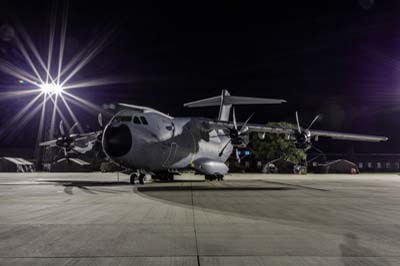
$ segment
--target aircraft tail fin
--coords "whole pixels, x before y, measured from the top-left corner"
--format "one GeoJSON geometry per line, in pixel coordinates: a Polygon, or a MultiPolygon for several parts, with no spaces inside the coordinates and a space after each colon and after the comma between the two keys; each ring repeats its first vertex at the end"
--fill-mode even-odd
{"type": "Polygon", "coordinates": [[[220,106],[219,117],[218,115],[218,120],[223,121],[229,121],[230,111],[232,105],[241,105],[264,104],[279,104],[287,102],[282,99],[259,98],[251,97],[231,96],[227,90],[222,90],[221,96],[217,96],[200,100],[187,103],[184,104],[185,107],[199,107],[216,106],[220,106]]]}

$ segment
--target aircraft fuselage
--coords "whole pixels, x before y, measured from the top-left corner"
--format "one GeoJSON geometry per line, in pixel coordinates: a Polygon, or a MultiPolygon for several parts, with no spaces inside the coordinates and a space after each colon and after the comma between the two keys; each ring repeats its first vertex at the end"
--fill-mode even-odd
{"type": "Polygon", "coordinates": [[[161,113],[149,112],[151,113],[140,112],[133,110],[124,110],[115,115],[104,130],[102,143],[104,152],[114,161],[121,165],[131,169],[142,169],[154,172],[161,172],[173,169],[179,170],[189,168],[194,168],[205,174],[216,174],[225,175],[228,169],[225,165],[225,162],[231,154],[233,146],[229,144],[221,155],[220,152],[229,139],[222,130],[216,130],[208,131],[203,127],[204,121],[209,120],[205,118],[193,118],[189,117],[177,118],[173,118],[161,113]]]}

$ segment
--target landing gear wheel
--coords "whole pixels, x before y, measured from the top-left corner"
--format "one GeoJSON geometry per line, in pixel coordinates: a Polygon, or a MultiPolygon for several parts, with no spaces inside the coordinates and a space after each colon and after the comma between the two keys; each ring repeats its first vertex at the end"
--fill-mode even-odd
{"type": "Polygon", "coordinates": [[[209,181],[212,181],[216,179],[216,176],[212,175],[205,175],[205,179],[209,181]]]}
{"type": "Polygon", "coordinates": [[[130,179],[130,184],[135,184],[135,179],[136,181],[137,175],[135,174],[131,174],[130,179]]]}
{"type": "Polygon", "coordinates": [[[144,184],[144,180],[145,176],[144,174],[140,174],[139,177],[139,184],[144,184]]]}
{"type": "Polygon", "coordinates": [[[223,181],[223,175],[216,175],[216,179],[219,181],[223,181]]]}

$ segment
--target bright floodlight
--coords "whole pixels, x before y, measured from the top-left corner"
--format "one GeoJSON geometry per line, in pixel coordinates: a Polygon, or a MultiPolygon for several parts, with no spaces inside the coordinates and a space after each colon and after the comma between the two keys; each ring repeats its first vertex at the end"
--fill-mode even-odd
{"type": "Polygon", "coordinates": [[[58,94],[62,92],[63,91],[63,87],[59,85],[50,83],[46,83],[39,86],[44,93],[49,94],[58,94]]]}

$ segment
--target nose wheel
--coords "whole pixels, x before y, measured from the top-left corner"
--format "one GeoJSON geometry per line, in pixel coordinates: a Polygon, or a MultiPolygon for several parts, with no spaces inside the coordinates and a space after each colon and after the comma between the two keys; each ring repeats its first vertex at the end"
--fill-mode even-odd
{"type": "Polygon", "coordinates": [[[222,181],[224,180],[224,176],[223,175],[219,175],[217,174],[215,175],[205,175],[205,179],[209,181],[217,180],[218,181],[222,181]]]}
{"type": "Polygon", "coordinates": [[[139,184],[143,184],[142,185],[144,184],[144,180],[145,176],[144,174],[140,174],[139,177],[139,184]]]}
{"type": "Polygon", "coordinates": [[[130,184],[135,184],[135,181],[138,176],[136,175],[138,174],[131,174],[130,179],[130,184]]]}

